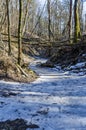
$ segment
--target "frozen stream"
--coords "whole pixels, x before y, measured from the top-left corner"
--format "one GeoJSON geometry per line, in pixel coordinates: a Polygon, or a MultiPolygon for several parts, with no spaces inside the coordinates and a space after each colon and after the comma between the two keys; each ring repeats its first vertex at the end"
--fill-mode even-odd
{"type": "Polygon", "coordinates": [[[1,81],[0,82],[0,121],[4,121],[9,119],[13,120],[17,118],[21,118],[25,119],[28,123],[29,124],[30,122],[39,125],[40,128],[37,130],[86,130],[86,75],[80,76],[78,74],[74,74],[66,72],[59,71],[59,68],[43,68],[35,66],[40,62],[44,62],[46,60],[41,59],[37,59],[31,64],[31,68],[36,71],[39,75],[38,79],[32,83],[28,84],[12,83],[1,81]],[[10,97],[9,95],[10,92],[10,97]]]}

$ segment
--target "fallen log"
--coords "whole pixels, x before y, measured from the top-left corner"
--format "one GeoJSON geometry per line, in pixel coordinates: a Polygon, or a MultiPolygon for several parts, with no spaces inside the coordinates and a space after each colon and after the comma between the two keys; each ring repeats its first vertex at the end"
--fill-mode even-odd
{"type": "Polygon", "coordinates": [[[28,76],[28,74],[21,68],[22,67],[17,64],[17,66],[24,76],[25,75],[27,78],[28,76]]]}

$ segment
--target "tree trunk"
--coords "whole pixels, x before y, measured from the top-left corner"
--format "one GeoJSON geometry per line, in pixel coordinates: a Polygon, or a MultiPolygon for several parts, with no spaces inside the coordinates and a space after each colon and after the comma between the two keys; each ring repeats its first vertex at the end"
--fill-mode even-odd
{"type": "Polygon", "coordinates": [[[22,0],[19,0],[19,18],[18,31],[18,64],[21,65],[21,61],[22,49],[22,0]]]}
{"type": "Polygon", "coordinates": [[[51,39],[51,22],[50,9],[50,0],[47,0],[47,4],[48,16],[48,32],[49,42],[51,39]]]}
{"type": "Polygon", "coordinates": [[[8,55],[12,54],[11,53],[11,37],[10,26],[10,22],[9,9],[9,0],[6,0],[7,13],[7,17],[8,27],[8,55]]]}
{"type": "Polygon", "coordinates": [[[86,13],[85,16],[85,24],[84,33],[86,30],[86,13]]]}
{"type": "Polygon", "coordinates": [[[81,35],[80,26],[79,12],[79,6],[78,8],[79,0],[75,0],[74,9],[74,20],[75,24],[74,31],[74,42],[77,42],[78,41],[78,37],[79,39],[81,35]]]}
{"type": "Polygon", "coordinates": [[[69,20],[68,24],[69,32],[68,30],[69,34],[69,40],[71,37],[71,28],[72,22],[71,24],[72,20],[72,0],[70,0],[70,9],[69,20]]]}
{"type": "Polygon", "coordinates": [[[22,31],[22,38],[24,34],[25,33],[26,27],[28,20],[28,15],[29,15],[28,11],[30,3],[30,0],[28,0],[27,3],[26,12],[24,20],[24,23],[22,31]]]}

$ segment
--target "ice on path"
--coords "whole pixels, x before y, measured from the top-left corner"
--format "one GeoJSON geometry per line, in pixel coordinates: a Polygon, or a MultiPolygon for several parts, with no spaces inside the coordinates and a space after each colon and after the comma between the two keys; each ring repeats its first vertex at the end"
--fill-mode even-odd
{"type": "Polygon", "coordinates": [[[82,76],[71,74],[67,72],[59,71],[58,69],[52,68],[41,68],[36,66],[37,63],[41,62],[45,62],[45,60],[43,60],[37,59],[39,60],[35,60],[31,65],[31,68],[36,71],[39,75],[38,79],[32,83],[28,84],[10,83],[8,82],[0,81],[0,121],[4,121],[9,119],[12,120],[17,118],[21,118],[25,119],[29,123],[31,122],[37,124],[40,128],[37,130],[86,130],[86,75],[82,76]],[[9,92],[14,93],[16,94],[14,95],[10,95],[9,97],[9,92]],[[7,96],[5,95],[8,94],[7,96]]]}

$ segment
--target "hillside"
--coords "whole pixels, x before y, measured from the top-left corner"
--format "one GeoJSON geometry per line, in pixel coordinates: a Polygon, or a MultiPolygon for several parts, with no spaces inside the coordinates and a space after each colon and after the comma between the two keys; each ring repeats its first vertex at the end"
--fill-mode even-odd
{"type": "Polygon", "coordinates": [[[7,49],[8,51],[8,46],[6,41],[2,43],[0,43],[0,79],[3,80],[9,81],[24,82],[30,82],[34,80],[35,80],[36,76],[37,77],[36,73],[29,68],[29,65],[30,63],[33,59],[27,55],[26,56],[23,52],[22,55],[22,63],[21,68],[17,63],[17,57],[18,53],[17,50],[18,52],[17,48],[17,44],[12,42],[11,46],[12,48],[12,52],[11,56],[8,56],[8,52],[7,49]]]}
{"type": "Polygon", "coordinates": [[[52,67],[59,66],[62,68],[60,69],[66,70],[70,70],[75,69],[70,66],[74,66],[79,63],[80,63],[84,64],[82,65],[84,66],[76,67],[77,70],[75,70],[76,72],[81,71],[81,70],[86,72],[86,41],[84,40],[85,41],[81,41],[75,44],[70,44],[66,43],[60,46],[59,44],[56,49],[56,45],[55,47],[51,47],[54,49],[51,49],[51,53],[50,57],[47,61],[46,63],[40,65],[43,67],[52,67]]]}

